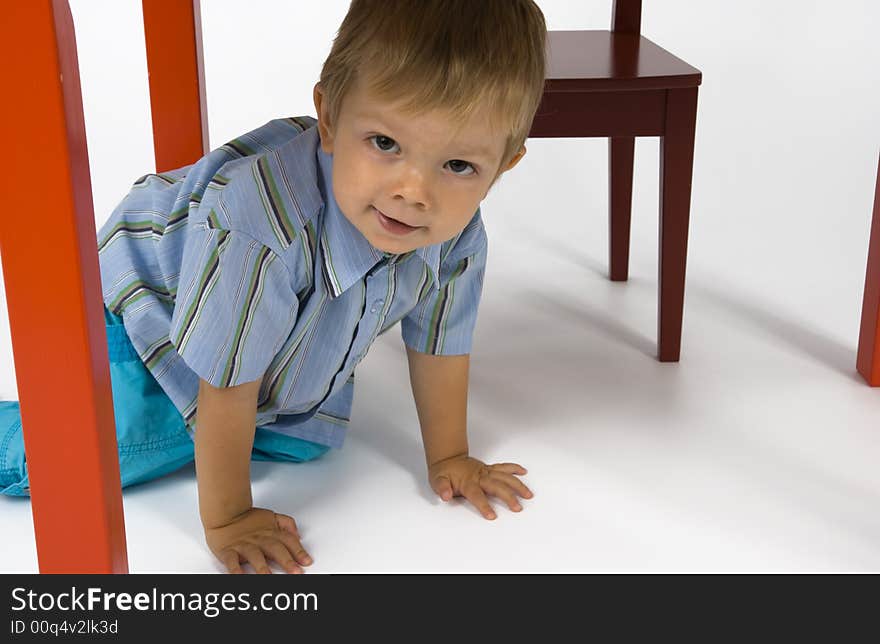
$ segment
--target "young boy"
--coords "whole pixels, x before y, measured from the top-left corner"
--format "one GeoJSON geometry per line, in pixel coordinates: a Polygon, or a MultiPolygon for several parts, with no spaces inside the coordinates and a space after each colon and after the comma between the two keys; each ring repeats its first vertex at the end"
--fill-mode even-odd
{"type": "MultiPolygon", "coordinates": [[[[462,495],[488,519],[496,518],[486,496],[494,495],[519,512],[517,496],[531,498],[532,492],[516,477],[527,472],[517,463],[486,464],[468,454],[466,411],[469,357],[487,256],[487,241],[478,206],[499,177],[518,163],[544,89],[546,28],[541,10],[531,0],[353,0],[313,91],[318,119],[306,116],[275,120],[216,149],[191,166],[140,178],[98,233],[98,242],[123,486],[155,478],[195,459],[200,514],[209,548],[233,574],[249,562],[258,573],[269,573],[268,559],[294,574],[313,562],[299,539],[294,518],[253,505],[249,476],[250,459],[306,461],[342,445],[352,405],[354,371],[376,337],[400,321],[423,440],[430,486],[444,501],[462,495]]],[[[27,494],[27,475],[16,402],[0,406],[0,486],[6,494],[27,494]]]]}

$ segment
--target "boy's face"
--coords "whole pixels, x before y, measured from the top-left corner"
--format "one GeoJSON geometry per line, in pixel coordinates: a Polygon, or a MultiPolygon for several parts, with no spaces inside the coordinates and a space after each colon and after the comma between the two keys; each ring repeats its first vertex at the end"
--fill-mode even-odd
{"type": "MultiPolygon", "coordinates": [[[[318,83],[313,90],[322,149],[333,156],[333,194],[343,214],[375,248],[389,253],[400,254],[451,239],[465,227],[486,195],[498,170],[504,147],[504,134],[490,132],[487,119],[476,117],[462,127],[454,140],[449,118],[436,111],[415,118],[402,116],[389,105],[378,102],[364,92],[358,82],[345,98],[333,129],[328,128],[329,106],[322,103],[323,95],[318,83]]],[[[513,168],[527,151],[524,146],[503,171],[513,168]]]]}

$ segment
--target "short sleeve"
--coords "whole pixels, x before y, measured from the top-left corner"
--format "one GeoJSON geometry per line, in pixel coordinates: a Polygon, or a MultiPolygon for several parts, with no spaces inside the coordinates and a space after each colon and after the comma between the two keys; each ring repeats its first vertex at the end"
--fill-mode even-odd
{"type": "Polygon", "coordinates": [[[191,226],[185,246],[176,300],[171,322],[169,339],[188,366],[204,380],[216,387],[230,387],[260,379],[294,327],[298,311],[298,302],[288,269],[274,251],[243,233],[212,227],[201,222],[191,226]]]}
{"type": "Polygon", "coordinates": [[[476,251],[463,257],[450,252],[447,259],[440,264],[440,289],[431,288],[428,293],[401,322],[401,332],[403,340],[408,347],[418,352],[437,355],[458,355],[471,353],[472,337],[476,322],[487,258],[487,246],[484,233],[480,225],[481,241],[476,251]]]}

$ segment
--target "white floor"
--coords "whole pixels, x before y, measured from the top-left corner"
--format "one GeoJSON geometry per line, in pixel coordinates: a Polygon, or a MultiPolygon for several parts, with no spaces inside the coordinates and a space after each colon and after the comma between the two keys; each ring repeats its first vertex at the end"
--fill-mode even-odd
{"type": "MultiPolygon", "coordinates": [[[[403,348],[397,328],[380,338],[359,368],[352,425],[345,446],[310,464],[252,463],[254,503],[295,516],[314,561],[311,572],[880,571],[880,391],[867,386],[855,369],[870,219],[880,142],[879,48],[875,35],[880,9],[857,0],[801,9],[802,3],[713,3],[711,8],[670,0],[662,8],[645,2],[644,33],[702,70],[681,362],[656,362],[658,138],[637,140],[630,281],[607,281],[607,153],[604,139],[531,139],[525,159],[493,189],[482,208],[490,237],[490,257],[472,359],[469,415],[471,454],[489,462],[516,461],[530,470],[523,479],[536,495],[516,514],[496,501],[497,520],[489,522],[459,499],[445,506],[429,488],[403,348]]],[[[223,570],[203,544],[192,466],[162,479],[123,491],[130,572],[210,572],[223,570]]],[[[114,171],[101,159],[100,137],[112,138],[108,122],[86,103],[96,212],[108,212],[144,167],[130,158],[114,171]]],[[[30,501],[1,497],[4,550],[0,572],[37,572],[30,501]]],[[[563,2],[539,1],[551,29],[606,28],[607,8],[594,20],[563,2]]],[[[6,320],[0,326],[0,399],[17,397],[6,320]]],[[[298,90],[299,111],[275,107],[276,115],[312,114],[310,81],[298,90]]],[[[348,3],[337,3],[326,25],[335,29],[348,3]]],[[[211,134],[214,148],[233,130],[211,134]]],[[[100,85],[97,70],[83,89],[100,85]]],[[[79,21],[83,5],[71,3],[79,21]]]]}

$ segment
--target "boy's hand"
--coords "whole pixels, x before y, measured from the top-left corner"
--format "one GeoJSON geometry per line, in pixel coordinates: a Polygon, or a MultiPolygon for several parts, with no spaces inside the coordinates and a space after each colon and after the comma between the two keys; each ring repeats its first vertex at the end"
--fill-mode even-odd
{"type": "Polygon", "coordinates": [[[533,494],[514,474],[522,475],[527,473],[526,469],[516,463],[503,463],[488,465],[479,460],[466,455],[458,455],[433,463],[428,469],[429,484],[444,502],[455,496],[464,496],[488,519],[497,518],[487,498],[487,493],[501,499],[507,503],[511,510],[518,511],[522,509],[516,497],[517,494],[525,498],[532,498],[533,494]]]}
{"type": "Polygon", "coordinates": [[[303,574],[302,566],[310,565],[313,561],[301,544],[295,521],[292,517],[260,508],[251,508],[225,525],[211,528],[205,528],[206,541],[210,549],[227,568],[230,573],[243,574],[240,563],[250,563],[258,574],[272,574],[267,562],[267,558],[274,560],[288,573],[303,574]]]}

